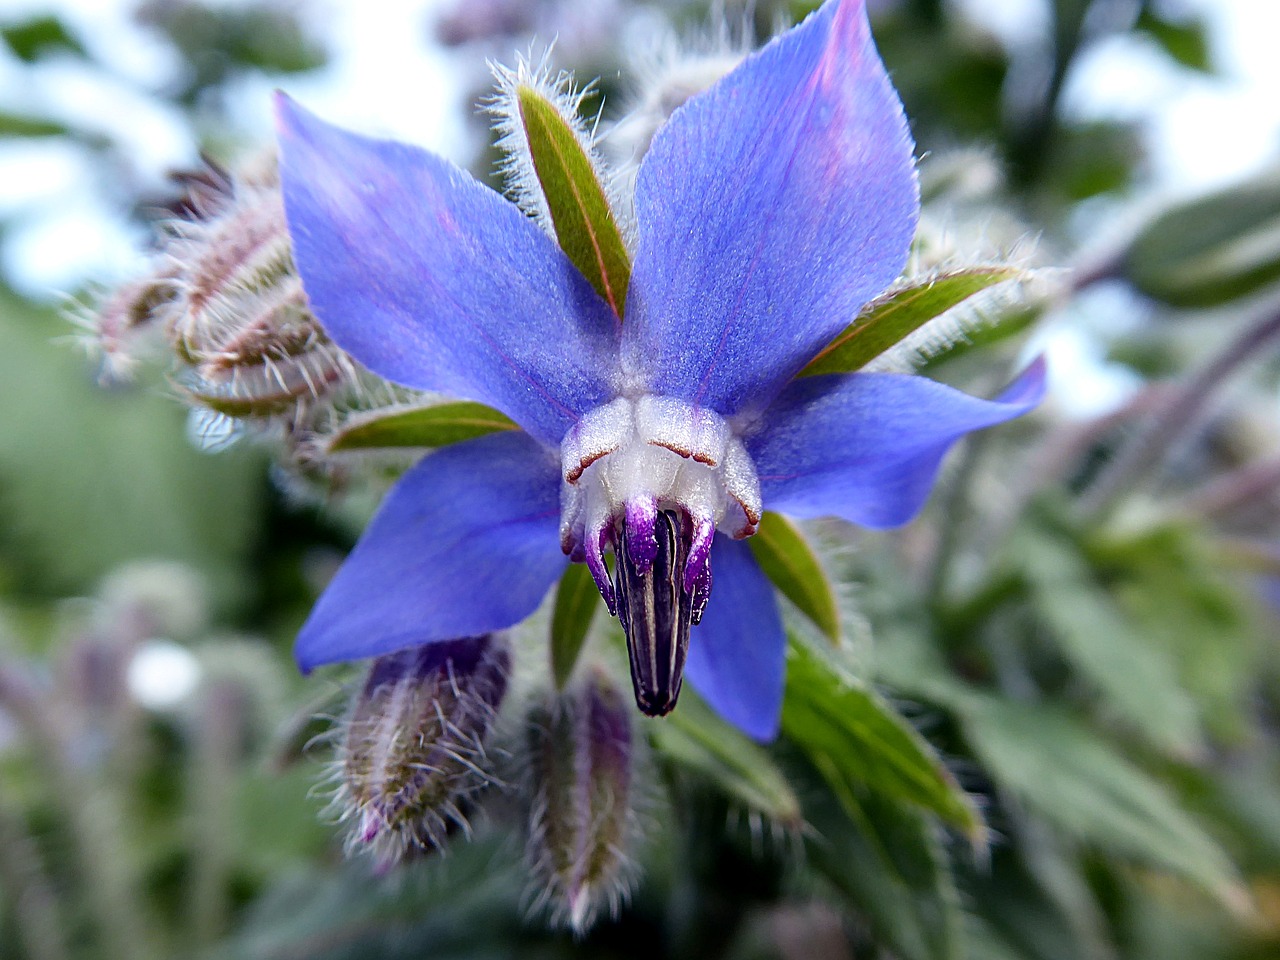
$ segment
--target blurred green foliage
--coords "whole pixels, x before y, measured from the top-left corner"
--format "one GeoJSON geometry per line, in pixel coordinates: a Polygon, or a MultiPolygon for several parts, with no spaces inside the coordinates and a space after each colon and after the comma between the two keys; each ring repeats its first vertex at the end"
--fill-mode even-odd
{"type": "Polygon", "coordinates": [[[75,348],[66,320],[22,304],[9,294],[0,298],[0,334],[6,347],[0,354],[0,379],[10,400],[10,411],[0,423],[0,510],[7,519],[0,542],[0,569],[8,588],[46,599],[86,592],[118,565],[135,558],[162,557],[187,562],[209,578],[226,607],[247,590],[244,569],[261,525],[262,460],[244,449],[217,456],[200,452],[188,439],[187,412],[166,393],[160,381],[105,392],[95,380],[83,352],[75,348]]]}

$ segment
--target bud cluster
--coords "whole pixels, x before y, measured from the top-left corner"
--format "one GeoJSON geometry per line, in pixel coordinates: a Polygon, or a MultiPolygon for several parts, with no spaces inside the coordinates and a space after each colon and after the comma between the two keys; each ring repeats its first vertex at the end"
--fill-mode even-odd
{"type": "Polygon", "coordinates": [[[497,636],[482,636],[426,645],[376,658],[340,734],[338,775],[340,784],[333,804],[340,818],[350,822],[349,849],[368,847],[381,863],[393,862],[411,848],[437,849],[452,827],[468,830],[464,806],[491,781],[487,743],[510,676],[511,658],[507,641],[497,636]]]}
{"type": "Polygon", "coordinates": [[[356,378],[356,366],[328,338],[310,311],[293,262],[275,161],[272,157],[234,175],[210,162],[204,171],[179,177],[187,195],[169,208],[173,216],[162,224],[159,253],[150,274],[126,284],[101,299],[93,319],[94,332],[109,374],[126,373],[143,347],[143,331],[158,331],[181,363],[176,383],[192,403],[226,417],[256,421],[284,420],[291,429],[306,425],[314,415],[316,403],[356,378]]]}

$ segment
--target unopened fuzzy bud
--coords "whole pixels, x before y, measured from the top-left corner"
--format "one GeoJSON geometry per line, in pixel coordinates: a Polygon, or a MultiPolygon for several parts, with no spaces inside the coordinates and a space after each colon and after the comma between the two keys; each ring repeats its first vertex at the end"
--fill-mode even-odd
{"type": "Polygon", "coordinates": [[[208,161],[204,169],[175,177],[186,191],[181,200],[166,207],[173,216],[164,223],[156,266],[151,275],[124,286],[102,300],[91,322],[103,353],[115,367],[123,367],[136,351],[131,332],[144,328],[160,329],[182,365],[176,380],[191,402],[229,417],[256,419],[281,418],[296,424],[305,420],[317,402],[356,379],[356,368],[348,356],[331,342],[312,314],[294,264],[274,157],[256,161],[234,174],[208,161]]]}
{"type": "Polygon", "coordinates": [[[512,661],[506,641],[490,635],[429,644],[375,659],[342,732],[339,789],[335,802],[342,818],[350,822],[349,849],[367,847],[381,863],[393,862],[411,848],[432,849],[439,847],[452,827],[468,828],[461,805],[492,780],[485,746],[507,686],[512,661]]]}
{"type": "Polygon", "coordinates": [[[87,344],[92,352],[101,356],[101,378],[105,383],[126,380],[131,376],[139,357],[147,353],[152,344],[160,342],[160,338],[148,336],[155,332],[174,297],[172,284],[174,273],[167,264],[151,273],[123,284],[109,291],[81,316],[73,318],[88,331],[87,344]]]}
{"type": "Polygon", "coordinates": [[[181,268],[171,312],[170,335],[179,356],[188,365],[178,381],[192,399],[231,417],[265,417],[283,413],[323,396],[355,374],[350,359],[329,341],[311,312],[294,266],[280,189],[274,177],[258,174],[231,182],[221,204],[203,203],[213,214],[176,223],[168,251],[181,268]]]}
{"type": "Polygon", "coordinates": [[[599,670],[578,687],[553,700],[531,718],[529,756],[531,797],[528,858],[533,869],[534,909],[548,909],[554,924],[570,926],[577,934],[587,931],[603,907],[615,913],[629,889],[632,871],[627,852],[635,836],[632,711],[625,695],[599,670]]]}

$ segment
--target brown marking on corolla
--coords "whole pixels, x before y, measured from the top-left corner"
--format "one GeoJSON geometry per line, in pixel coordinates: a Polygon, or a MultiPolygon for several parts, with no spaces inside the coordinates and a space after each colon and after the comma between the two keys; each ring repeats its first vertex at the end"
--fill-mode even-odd
{"type": "Polygon", "coordinates": [[[670,451],[686,459],[690,459],[713,468],[718,466],[719,462],[716,458],[702,451],[693,451],[685,447],[678,445],[673,441],[666,441],[659,439],[650,439],[647,443],[670,451]]]}
{"type": "Polygon", "coordinates": [[[564,474],[565,481],[572,485],[577,482],[588,467],[598,460],[616,451],[617,445],[608,449],[591,452],[581,457],[578,463],[564,474]]]}
{"type": "Polygon", "coordinates": [[[756,533],[762,516],[759,511],[754,510],[738,497],[730,494],[730,498],[741,508],[746,521],[745,526],[733,534],[732,538],[736,540],[744,539],[756,533]]]}

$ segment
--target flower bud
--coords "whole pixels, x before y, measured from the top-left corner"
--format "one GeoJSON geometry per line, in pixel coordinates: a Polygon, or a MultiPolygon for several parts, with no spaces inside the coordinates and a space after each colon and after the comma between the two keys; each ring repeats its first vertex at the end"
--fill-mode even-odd
{"type": "Polygon", "coordinates": [[[183,366],[175,379],[190,401],[228,417],[257,419],[283,417],[295,423],[305,421],[314,403],[356,379],[356,368],[350,359],[330,341],[312,314],[294,266],[275,161],[268,157],[233,174],[210,162],[204,170],[175,177],[186,190],[182,199],[166,208],[172,217],[164,223],[156,265],[151,274],[121,287],[101,300],[92,323],[109,370],[125,368],[139,351],[135,330],[159,328],[183,366]]]}
{"type": "Polygon", "coordinates": [[[451,827],[468,828],[460,805],[490,782],[485,745],[506,689],[512,663],[506,641],[490,635],[428,644],[375,659],[343,730],[340,749],[341,783],[335,802],[342,818],[353,823],[347,848],[369,847],[380,862],[395,861],[410,848],[433,849],[440,846],[451,827]]]}
{"type": "Polygon", "coordinates": [[[633,738],[630,709],[626,699],[602,671],[596,671],[584,684],[551,702],[532,717],[529,754],[532,804],[530,809],[528,858],[533,869],[534,910],[549,908],[553,924],[569,926],[580,935],[590,927],[602,905],[615,913],[629,888],[632,870],[627,854],[636,830],[633,806],[633,738]]]}
{"type": "Polygon", "coordinates": [[[148,274],[125,283],[107,292],[83,315],[72,319],[88,330],[87,347],[101,357],[100,379],[105,384],[129,380],[140,357],[150,352],[150,347],[158,338],[152,336],[174,296],[172,285],[175,274],[169,263],[148,274]]]}
{"type": "Polygon", "coordinates": [[[350,360],[329,341],[311,312],[294,266],[280,189],[276,178],[259,175],[230,182],[222,203],[202,201],[210,216],[177,221],[168,251],[183,268],[170,312],[169,333],[176,351],[187,367],[177,379],[193,400],[231,417],[266,417],[291,411],[323,396],[355,374],[350,360]]]}

